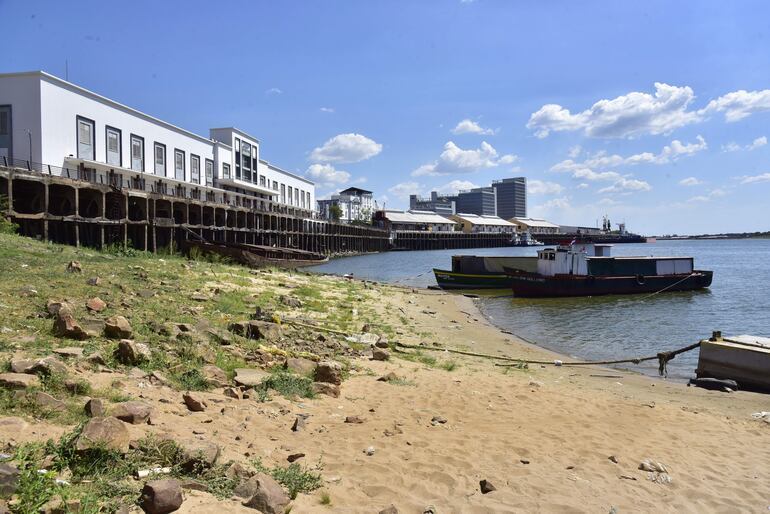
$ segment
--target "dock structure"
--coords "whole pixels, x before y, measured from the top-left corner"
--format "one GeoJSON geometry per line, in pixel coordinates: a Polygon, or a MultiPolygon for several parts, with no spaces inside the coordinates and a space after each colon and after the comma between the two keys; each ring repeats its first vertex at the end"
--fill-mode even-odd
{"type": "Polygon", "coordinates": [[[394,250],[430,250],[453,249],[483,248],[504,247],[512,245],[512,237],[510,233],[479,233],[445,232],[405,231],[394,231],[393,235],[392,244],[394,250]]]}
{"type": "Polygon", "coordinates": [[[295,248],[329,255],[345,253],[368,253],[388,250],[390,246],[390,232],[377,228],[336,223],[315,218],[312,211],[234,193],[216,194],[194,188],[165,188],[139,177],[126,180],[121,175],[95,172],[83,168],[51,171],[39,166],[11,166],[0,164],[0,195],[8,198],[7,215],[18,225],[20,234],[57,243],[102,248],[109,245],[120,244],[151,252],[178,247],[189,239],[295,248]]]}

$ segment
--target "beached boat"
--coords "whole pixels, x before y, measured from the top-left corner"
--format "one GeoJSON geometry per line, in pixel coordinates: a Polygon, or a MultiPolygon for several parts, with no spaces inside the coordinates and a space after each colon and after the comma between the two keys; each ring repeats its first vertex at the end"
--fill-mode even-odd
{"type": "Polygon", "coordinates": [[[296,249],[236,243],[213,243],[202,241],[188,240],[185,244],[188,250],[194,249],[205,254],[215,254],[230,259],[235,262],[251,267],[259,267],[272,266],[284,268],[294,268],[321,264],[328,261],[328,257],[322,254],[296,249]]]}
{"type": "Polygon", "coordinates": [[[694,290],[709,287],[712,281],[713,271],[694,270],[693,257],[610,257],[612,244],[573,244],[538,251],[536,272],[508,269],[514,296],[523,297],[548,297],[591,296],[615,294],[635,294],[694,290]]]}
{"type": "Polygon", "coordinates": [[[456,255],[452,257],[452,270],[433,269],[437,284],[443,289],[507,289],[511,287],[511,280],[506,271],[507,270],[537,271],[537,257],[491,256],[456,255]]]}
{"type": "Polygon", "coordinates": [[[746,335],[727,337],[722,338],[718,333],[709,340],[700,341],[699,358],[696,373],[698,378],[734,379],[741,387],[755,389],[770,390],[770,338],[746,335]]]}

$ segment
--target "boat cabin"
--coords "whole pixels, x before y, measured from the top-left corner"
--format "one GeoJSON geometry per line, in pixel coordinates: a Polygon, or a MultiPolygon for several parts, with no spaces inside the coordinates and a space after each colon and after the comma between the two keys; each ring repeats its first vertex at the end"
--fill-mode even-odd
{"type": "Polygon", "coordinates": [[[615,257],[611,256],[611,244],[575,244],[573,245],[548,248],[538,251],[537,267],[538,273],[545,276],[564,275],[623,276],[642,276],[685,275],[693,272],[693,257],[661,257],[643,256],[615,257]]]}

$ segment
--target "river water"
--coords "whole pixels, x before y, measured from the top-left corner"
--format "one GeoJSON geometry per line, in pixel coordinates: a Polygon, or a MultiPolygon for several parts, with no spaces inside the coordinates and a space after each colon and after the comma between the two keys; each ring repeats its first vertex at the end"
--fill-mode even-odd
{"type": "MultiPolygon", "coordinates": [[[[504,297],[505,292],[495,291],[496,297],[483,297],[479,300],[482,313],[496,325],[552,350],[587,360],[604,360],[652,355],[659,351],[680,348],[709,336],[713,330],[720,330],[726,335],[750,334],[770,337],[770,240],[680,240],[641,244],[618,244],[612,248],[613,255],[693,256],[696,268],[714,270],[714,280],[710,289],[690,292],[663,293],[645,298],[641,295],[566,298],[562,299],[531,299],[504,297]]],[[[462,254],[489,255],[534,255],[537,248],[515,248],[394,252],[338,259],[308,270],[336,274],[353,273],[356,277],[419,287],[435,285],[432,268],[451,269],[451,255],[462,254]]],[[[693,351],[679,356],[669,363],[669,377],[686,378],[694,375],[698,352],[693,351]]],[[[657,360],[629,368],[657,375],[657,360]]]]}

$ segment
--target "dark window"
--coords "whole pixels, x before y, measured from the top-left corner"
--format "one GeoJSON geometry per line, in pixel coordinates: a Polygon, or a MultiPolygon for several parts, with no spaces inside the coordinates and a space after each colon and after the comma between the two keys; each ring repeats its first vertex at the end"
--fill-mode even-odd
{"type": "Polygon", "coordinates": [[[241,178],[241,143],[239,139],[235,137],[235,179],[240,180],[241,178]]]}
{"type": "Polygon", "coordinates": [[[229,164],[223,163],[223,178],[228,179],[232,178],[231,177],[230,170],[230,166],[229,164]]]}
{"type": "Polygon", "coordinates": [[[9,116],[7,111],[3,110],[4,111],[0,111],[0,136],[5,136],[9,135],[9,116]]]}

